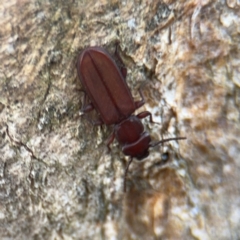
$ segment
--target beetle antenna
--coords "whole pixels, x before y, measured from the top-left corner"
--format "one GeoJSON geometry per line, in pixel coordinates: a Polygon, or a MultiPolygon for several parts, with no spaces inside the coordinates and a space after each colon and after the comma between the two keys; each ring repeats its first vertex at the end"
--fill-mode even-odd
{"type": "Polygon", "coordinates": [[[126,179],[129,167],[133,160],[133,158],[131,157],[127,164],[124,175],[124,192],[126,192],[126,179]]]}
{"type": "Polygon", "coordinates": [[[187,138],[185,137],[174,137],[176,138],[172,138],[164,139],[155,143],[151,143],[150,142],[149,147],[154,147],[160,144],[162,144],[169,141],[176,140],[183,140],[187,138]]]}

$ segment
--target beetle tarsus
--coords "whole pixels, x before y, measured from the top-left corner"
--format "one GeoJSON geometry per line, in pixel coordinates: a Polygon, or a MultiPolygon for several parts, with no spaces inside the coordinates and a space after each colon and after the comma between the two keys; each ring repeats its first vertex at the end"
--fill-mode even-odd
{"type": "Polygon", "coordinates": [[[86,101],[87,103],[87,96],[85,92],[86,91],[81,90],[84,92],[84,96],[83,105],[81,111],[82,113],[86,113],[91,111],[95,108],[94,107],[92,103],[87,104],[86,101]]]}
{"type": "Polygon", "coordinates": [[[131,157],[127,164],[124,175],[124,192],[126,192],[126,180],[129,167],[133,160],[133,158],[131,157]]]}
{"type": "Polygon", "coordinates": [[[126,80],[127,72],[127,68],[126,68],[124,63],[123,62],[121,57],[120,57],[118,49],[119,49],[120,43],[119,41],[116,41],[116,43],[114,55],[116,59],[120,64],[119,64],[120,66],[119,67],[121,72],[124,79],[126,80]]]}
{"type": "Polygon", "coordinates": [[[115,138],[115,132],[113,131],[110,136],[109,136],[107,140],[107,144],[108,152],[111,152],[111,150],[110,146],[114,140],[115,138]]]}
{"type": "Polygon", "coordinates": [[[89,104],[85,106],[81,109],[81,112],[86,113],[90,112],[90,111],[94,110],[94,105],[93,107],[92,103],[89,104]]]}
{"type": "Polygon", "coordinates": [[[139,108],[145,104],[145,100],[144,95],[142,91],[142,89],[145,84],[142,84],[138,91],[140,95],[141,99],[141,100],[135,102],[135,105],[136,109],[139,108]]]}
{"type": "Polygon", "coordinates": [[[94,126],[102,126],[104,124],[101,118],[98,119],[93,121],[91,121],[94,126]]]}

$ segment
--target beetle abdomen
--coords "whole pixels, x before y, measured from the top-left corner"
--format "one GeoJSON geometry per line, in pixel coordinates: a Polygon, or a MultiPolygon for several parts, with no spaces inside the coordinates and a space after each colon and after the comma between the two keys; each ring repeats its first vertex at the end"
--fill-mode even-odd
{"type": "Polygon", "coordinates": [[[132,114],[135,110],[135,105],[130,91],[118,67],[114,61],[108,53],[102,49],[97,47],[88,48],[82,52],[79,58],[78,67],[78,73],[82,83],[87,93],[95,108],[99,113],[101,117],[105,124],[112,124],[116,123],[132,114]]]}

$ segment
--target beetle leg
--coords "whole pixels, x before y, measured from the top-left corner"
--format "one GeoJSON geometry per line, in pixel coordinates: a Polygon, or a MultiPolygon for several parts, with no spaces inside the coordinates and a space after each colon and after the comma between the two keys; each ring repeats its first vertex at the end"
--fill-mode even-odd
{"type": "Polygon", "coordinates": [[[85,92],[86,91],[83,91],[84,93],[83,107],[82,107],[81,111],[89,122],[93,125],[96,126],[100,126],[104,124],[103,120],[100,118],[99,117],[96,121],[95,119],[94,121],[89,119],[85,113],[87,113],[95,109],[92,103],[86,104],[87,100],[87,96],[85,92]]]}
{"type": "Polygon", "coordinates": [[[118,52],[119,43],[117,40],[116,45],[114,55],[116,59],[119,63],[120,66],[117,67],[119,67],[121,72],[124,79],[125,81],[126,79],[127,73],[127,69],[124,64],[121,57],[120,56],[118,52]]]}
{"type": "Polygon", "coordinates": [[[150,122],[153,123],[157,123],[158,125],[158,123],[153,121],[152,116],[152,115],[149,111],[145,111],[143,112],[142,112],[136,115],[139,119],[141,119],[145,118],[149,116],[150,118],[150,122]]]}
{"type": "Polygon", "coordinates": [[[141,100],[135,102],[135,105],[136,109],[139,108],[145,104],[145,99],[143,94],[142,89],[143,86],[142,85],[139,89],[139,93],[141,97],[141,100]]]}
{"type": "Polygon", "coordinates": [[[129,167],[133,160],[132,156],[127,164],[124,175],[124,192],[126,192],[126,179],[129,167]]]}
{"type": "Polygon", "coordinates": [[[84,93],[83,106],[81,110],[81,112],[86,113],[91,111],[94,109],[94,105],[93,107],[92,103],[87,104],[86,101],[87,103],[87,96],[85,92],[86,91],[83,91],[84,93]]]}
{"type": "Polygon", "coordinates": [[[84,97],[84,101],[83,106],[81,110],[81,111],[89,122],[93,125],[96,126],[100,126],[104,124],[103,120],[100,118],[99,118],[95,120],[90,120],[86,114],[87,113],[95,109],[92,103],[86,104],[86,101],[87,97],[85,93],[84,97]]]}
{"type": "Polygon", "coordinates": [[[107,147],[109,152],[111,152],[111,150],[110,146],[114,140],[115,136],[115,132],[114,130],[108,138],[107,141],[107,147]]]}

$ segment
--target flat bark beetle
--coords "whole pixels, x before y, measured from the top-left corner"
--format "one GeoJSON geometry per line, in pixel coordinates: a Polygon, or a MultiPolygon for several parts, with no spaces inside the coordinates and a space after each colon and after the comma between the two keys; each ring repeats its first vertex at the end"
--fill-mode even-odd
{"type": "Polygon", "coordinates": [[[130,159],[125,170],[124,179],[124,191],[126,191],[126,178],[129,166],[134,158],[141,160],[145,158],[149,155],[149,148],[168,141],[186,139],[185,137],[180,137],[164,139],[155,143],[151,143],[151,138],[148,132],[144,131],[144,127],[140,119],[150,116],[150,122],[153,122],[151,113],[147,111],[142,112],[137,115],[133,115],[136,109],[137,109],[144,105],[145,101],[140,87],[139,92],[141,97],[141,101],[134,101],[134,100],[125,79],[126,79],[127,71],[117,51],[117,47],[116,46],[115,54],[116,58],[120,61],[122,66],[118,67],[114,60],[107,51],[100,47],[87,47],[79,55],[77,66],[77,71],[85,93],[83,108],[82,109],[83,113],[86,113],[94,109],[98,112],[99,118],[94,123],[94,125],[100,125],[104,124],[109,125],[114,125],[114,129],[107,142],[108,149],[110,149],[110,145],[113,141],[115,137],[122,148],[123,153],[128,156],[130,156],[130,159]],[[86,96],[90,99],[90,104],[86,104],[86,96]]]}

